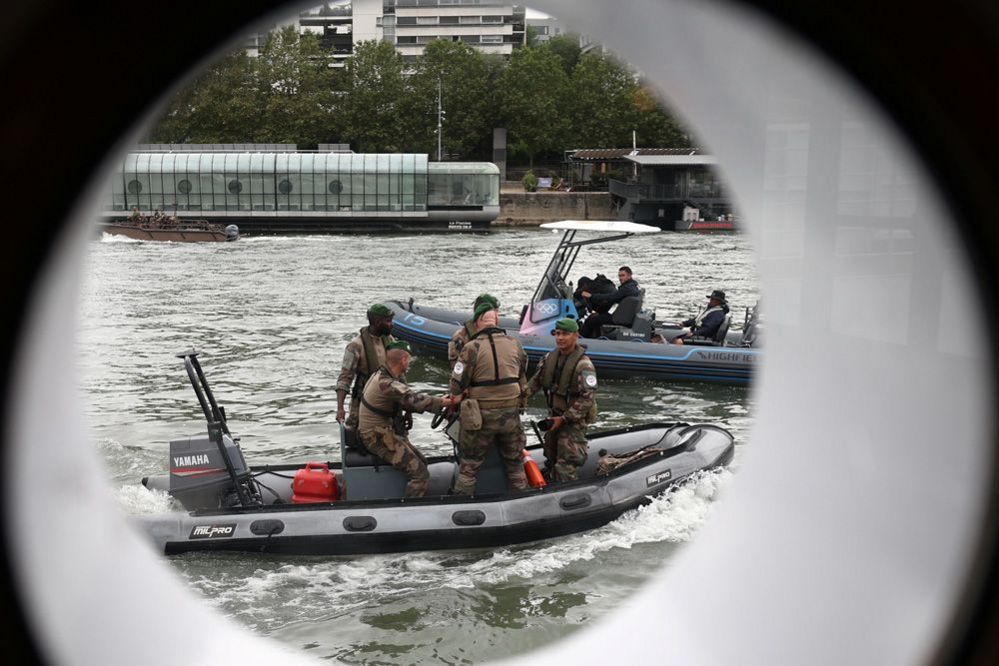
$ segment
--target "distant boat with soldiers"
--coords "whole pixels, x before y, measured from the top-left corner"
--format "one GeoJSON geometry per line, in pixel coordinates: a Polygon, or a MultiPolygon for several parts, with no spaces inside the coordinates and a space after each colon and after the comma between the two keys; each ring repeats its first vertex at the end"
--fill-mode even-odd
{"type": "Polygon", "coordinates": [[[133,209],[132,214],[124,221],[100,223],[101,232],[113,235],[118,235],[140,240],[183,242],[222,242],[239,240],[239,230],[234,224],[224,226],[204,220],[179,219],[175,216],[164,215],[159,209],[151,215],[142,215],[138,209],[133,209]]]}

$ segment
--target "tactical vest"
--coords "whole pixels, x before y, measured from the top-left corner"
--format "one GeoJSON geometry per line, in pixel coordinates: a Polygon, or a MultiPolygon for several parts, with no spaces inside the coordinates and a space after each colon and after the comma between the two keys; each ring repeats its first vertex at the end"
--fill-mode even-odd
{"type": "Polygon", "coordinates": [[[373,374],[373,368],[379,368],[385,361],[385,347],[390,341],[388,336],[376,336],[382,341],[381,354],[374,344],[374,336],[370,332],[369,327],[364,327],[359,331],[364,354],[366,372],[362,371],[359,363],[351,396],[355,398],[361,395],[369,377],[373,374]]]}
{"type": "Polygon", "coordinates": [[[691,330],[694,330],[701,327],[705,318],[711,313],[716,311],[720,311],[725,312],[721,306],[714,306],[707,309],[695,318],[694,324],[691,330]]]}
{"type": "Polygon", "coordinates": [[[520,379],[521,371],[519,345],[516,340],[507,336],[500,328],[488,328],[476,333],[468,343],[479,345],[476,365],[471,370],[468,386],[468,397],[487,401],[518,400],[521,394],[520,379]]]}
{"type": "Polygon", "coordinates": [[[557,369],[560,353],[558,349],[554,350],[545,358],[542,384],[550,409],[557,415],[561,415],[567,410],[572,399],[579,395],[578,384],[575,380],[576,371],[579,363],[586,353],[581,346],[577,345],[576,349],[566,357],[562,365],[560,374],[556,383],[555,376],[557,369]]]}
{"type": "Polygon", "coordinates": [[[466,321],[462,328],[465,335],[463,340],[461,336],[456,335],[454,341],[455,353],[460,354],[461,349],[475,336],[476,332],[473,321],[466,321]]]}
{"type": "Polygon", "coordinates": [[[359,412],[359,429],[363,431],[372,428],[382,426],[392,426],[397,429],[402,419],[402,409],[400,404],[394,401],[379,388],[379,378],[383,375],[393,381],[399,381],[385,366],[381,366],[376,372],[373,379],[366,384],[360,397],[361,408],[359,412]]]}

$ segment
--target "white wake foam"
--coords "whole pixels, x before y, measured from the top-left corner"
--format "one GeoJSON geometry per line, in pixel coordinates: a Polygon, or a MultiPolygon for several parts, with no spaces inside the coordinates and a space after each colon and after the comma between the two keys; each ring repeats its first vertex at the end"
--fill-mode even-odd
{"type": "Polygon", "coordinates": [[[338,616],[363,607],[414,594],[423,595],[442,589],[458,589],[500,585],[512,580],[530,579],[571,567],[576,562],[592,560],[613,549],[629,549],[638,544],[666,542],[681,543],[691,540],[710,513],[711,507],[733,475],[726,470],[699,473],[670,492],[600,528],[547,542],[496,549],[452,552],[425,552],[326,559],[291,563],[272,561],[259,566],[260,561],[247,556],[250,567],[228,566],[220,573],[216,562],[194,558],[180,563],[181,574],[219,610],[238,617],[250,627],[266,632],[288,622],[289,617],[316,620],[338,616]],[[274,608],[285,608],[290,614],[274,613],[274,608]]]}
{"type": "Polygon", "coordinates": [[[131,515],[153,514],[170,511],[173,505],[173,500],[167,492],[159,490],[151,490],[140,484],[136,483],[121,486],[115,493],[118,504],[126,514],[131,515]]]}
{"type": "Polygon", "coordinates": [[[137,239],[117,234],[111,234],[103,231],[100,242],[105,243],[139,243],[144,242],[140,239],[137,239]]]}

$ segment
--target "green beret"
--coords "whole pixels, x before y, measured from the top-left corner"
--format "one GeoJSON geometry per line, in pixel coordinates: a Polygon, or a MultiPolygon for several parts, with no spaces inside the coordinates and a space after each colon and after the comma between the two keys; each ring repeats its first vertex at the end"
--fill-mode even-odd
{"type": "Polygon", "coordinates": [[[369,308],[367,312],[368,316],[379,316],[390,317],[394,316],[393,310],[381,303],[376,303],[369,308]]]}
{"type": "Polygon", "coordinates": [[[473,321],[478,320],[484,313],[497,309],[492,303],[488,302],[481,303],[475,308],[473,316],[473,321]]]}
{"type": "Polygon", "coordinates": [[[497,299],[493,296],[487,293],[483,293],[478,296],[475,300],[473,304],[473,309],[484,303],[490,303],[493,307],[493,309],[499,309],[499,303],[497,299]]]}
{"type": "Polygon", "coordinates": [[[555,329],[551,330],[553,335],[556,329],[572,333],[579,332],[579,327],[578,323],[575,319],[566,317],[558,320],[555,325],[555,329]]]}
{"type": "Polygon", "coordinates": [[[411,348],[408,342],[403,340],[396,340],[386,345],[386,351],[394,349],[401,349],[411,354],[411,348]]]}

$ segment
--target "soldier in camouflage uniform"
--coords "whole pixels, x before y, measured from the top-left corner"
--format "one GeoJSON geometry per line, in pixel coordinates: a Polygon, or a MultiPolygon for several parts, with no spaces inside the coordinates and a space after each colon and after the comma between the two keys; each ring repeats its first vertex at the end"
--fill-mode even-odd
{"type": "Polygon", "coordinates": [[[408,480],[405,491],[405,497],[421,497],[426,494],[430,476],[424,455],[408,441],[406,426],[403,422],[403,410],[414,412],[438,411],[443,407],[450,407],[461,401],[460,397],[448,396],[441,398],[434,397],[411,390],[404,380],[411,359],[410,348],[406,341],[395,341],[387,344],[386,361],[371,377],[365,386],[359,401],[359,432],[362,443],[368,451],[406,474],[408,480]]]}
{"type": "Polygon", "coordinates": [[[553,332],[557,348],[545,356],[525,389],[522,406],[526,407],[527,400],[540,389],[544,389],[550,412],[549,418],[539,424],[546,432],[544,438],[544,449],[546,464],[543,474],[549,481],[557,483],[577,480],[580,468],[587,459],[588,448],[585,432],[587,426],[595,421],[597,377],[594,365],[584,352],[584,348],[578,344],[579,326],[574,318],[559,319],[553,332]]]}
{"type": "Polygon", "coordinates": [[[385,346],[395,339],[390,335],[392,327],[393,311],[383,304],[379,303],[371,306],[367,312],[369,325],[360,329],[359,335],[352,340],[346,347],[336,387],[337,401],[337,421],[344,422],[345,411],[344,406],[346,396],[349,392],[351,396],[349,416],[346,417],[346,426],[357,428],[359,400],[362,391],[371,374],[385,363],[385,346]]]}
{"type": "Polygon", "coordinates": [[[523,452],[526,440],[519,416],[520,397],[526,380],[527,355],[517,339],[508,336],[498,326],[498,315],[490,302],[483,302],[476,308],[473,318],[477,331],[462,349],[454,366],[450,382],[452,395],[465,395],[466,401],[462,407],[462,424],[459,473],[454,488],[454,494],[467,495],[474,493],[476,478],[491,445],[495,445],[504,463],[509,485],[515,491],[528,490],[527,481],[523,466],[523,452]],[[470,429],[464,416],[470,413],[470,403],[477,404],[481,417],[481,427],[470,429]]]}
{"type": "MultiPolygon", "coordinates": [[[[476,328],[473,320],[467,320],[454,334],[448,344],[448,358],[450,365],[453,369],[462,348],[476,332],[476,328]]],[[[484,293],[476,298],[473,304],[473,311],[483,303],[487,302],[492,304],[493,308],[498,310],[499,306],[498,300],[490,294],[484,293]]]]}

